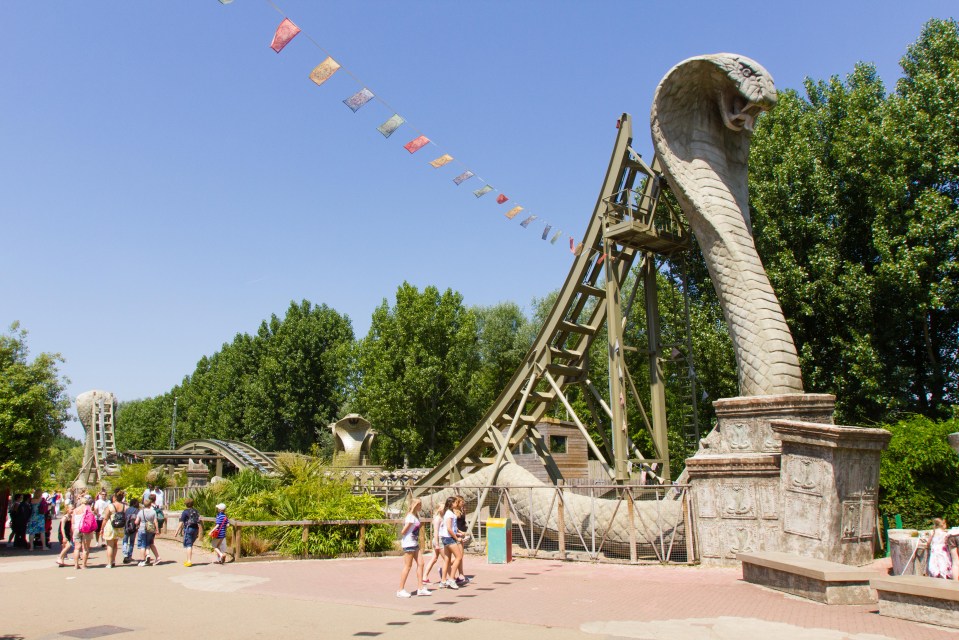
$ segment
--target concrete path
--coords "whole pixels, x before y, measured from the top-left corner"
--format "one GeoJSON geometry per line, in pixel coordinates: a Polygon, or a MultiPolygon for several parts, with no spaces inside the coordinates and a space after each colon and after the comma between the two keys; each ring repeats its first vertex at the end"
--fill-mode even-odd
{"type": "Polygon", "coordinates": [[[880,617],[875,606],[826,606],[742,582],[740,570],[685,567],[595,565],[539,560],[518,560],[508,565],[487,565],[481,557],[467,557],[467,572],[476,576],[473,583],[457,591],[437,589],[431,597],[395,598],[401,561],[396,557],[360,559],[235,563],[222,566],[209,564],[210,555],[197,550],[194,567],[183,567],[183,551],[176,543],[162,539],[158,544],[164,562],[156,567],[120,566],[106,570],[104,548],[93,552],[90,569],[57,568],[54,553],[0,550],[0,639],[196,637],[213,632],[229,638],[327,638],[378,637],[395,640],[444,636],[468,637],[577,639],[630,638],[649,640],[959,640],[959,633],[943,628],[880,617]]]}

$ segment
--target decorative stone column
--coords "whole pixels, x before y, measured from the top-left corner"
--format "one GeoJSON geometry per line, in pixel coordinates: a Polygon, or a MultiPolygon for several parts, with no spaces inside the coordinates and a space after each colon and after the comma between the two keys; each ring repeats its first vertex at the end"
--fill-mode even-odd
{"type": "Polygon", "coordinates": [[[188,487],[202,487],[208,485],[209,468],[206,464],[189,459],[186,471],[188,487]]]}
{"type": "Polygon", "coordinates": [[[880,455],[892,435],[885,430],[833,425],[832,418],[835,396],[824,394],[773,395],[716,400],[717,426],[703,441],[696,455],[688,459],[686,468],[692,496],[692,510],[698,555],[704,565],[734,565],[737,553],[781,551],[858,566],[872,561],[876,519],[880,455]]]}
{"type": "Polygon", "coordinates": [[[873,560],[873,544],[876,528],[880,453],[888,444],[892,434],[882,429],[820,424],[782,420],[773,422],[771,427],[782,442],[782,470],[783,522],[782,551],[854,565],[865,564],[873,560]]]}
{"type": "Polygon", "coordinates": [[[835,397],[827,394],[784,394],[772,396],[738,397],[714,401],[718,425],[702,442],[698,454],[686,460],[686,471],[691,489],[694,526],[698,554],[703,565],[735,565],[737,553],[780,550],[782,530],[782,496],[780,473],[782,444],[770,425],[775,420],[794,419],[831,424],[835,397]]]}

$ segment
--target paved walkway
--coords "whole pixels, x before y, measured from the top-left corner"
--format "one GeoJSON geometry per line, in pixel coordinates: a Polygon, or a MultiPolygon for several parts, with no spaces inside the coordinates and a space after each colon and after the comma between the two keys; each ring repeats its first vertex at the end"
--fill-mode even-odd
{"type": "Polygon", "coordinates": [[[400,565],[399,558],[234,563],[223,566],[208,564],[209,555],[198,550],[195,567],[183,567],[183,550],[169,540],[158,542],[164,563],[156,567],[120,566],[107,570],[103,548],[93,552],[90,569],[57,568],[54,553],[0,550],[0,597],[5,615],[0,616],[0,638],[118,638],[196,637],[213,632],[231,638],[317,638],[382,637],[386,640],[422,639],[451,633],[469,637],[577,639],[632,638],[651,640],[812,640],[959,639],[959,633],[941,628],[878,616],[876,606],[826,606],[742,582],[740,570],[685,567],[598,565],[522,559],[507,565],[487,565],[482,557],[467,557],[467,572],[476,576],[472,584],[457,591],[439,589],[431,597],[395,598],[400,565]]]}

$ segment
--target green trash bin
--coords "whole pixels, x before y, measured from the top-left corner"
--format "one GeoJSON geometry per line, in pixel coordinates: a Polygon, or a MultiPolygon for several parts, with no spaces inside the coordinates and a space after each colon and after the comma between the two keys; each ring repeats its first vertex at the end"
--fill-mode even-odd
{"type": "Polygon", "coordinates": [[[487,544],[487,556],[488,564],[502,564],[512,562],[512,524],[510,518],[488,518],[486,522],[487,544]]]}

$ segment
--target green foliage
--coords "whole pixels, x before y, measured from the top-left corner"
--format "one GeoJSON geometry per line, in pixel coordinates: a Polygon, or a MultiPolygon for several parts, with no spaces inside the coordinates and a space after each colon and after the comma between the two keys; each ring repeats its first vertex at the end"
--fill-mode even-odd
{"type": "Polygon", "coordinates": [[[959,431],[959,420],[955,419],[939,422],[935,422],[923,416],[913,416],[885,427],[893,434],[888,449],[883,452],[880,473],[880,511],[886,515],[901,514],[906,528],[928,528],[933,517],[945,517],[952,526],[959,525],[959,457],[948,444],[947,435],[959,431]]]}
{"type": "Polygon", "coordinates": [[[57,354],[40,353],[32,362],[28,360],[27,332],[14,323],[7,334],[0,335],[0,441],[0,488],[29,489],[50,478],[43,476],[45,470],[49,476],[49,462],[57,436],[63,428],[70,402],[65,390],[67,380],[59,376],[58,365],[63,359],[57,354]]]}
{"type": "Polygon", "coordinates": [[[111,484],[115,490],[122,489],[126,491],[130,495],[139,498],[142,494],[148,483],[147,478],[152,469],[152,463],[147,461],[137,463],[123,464],[122,463],[119,474],[111,479],[111,484]],[[139,489],[139,493],[131,493],[135,489],[139,489]]]}
{"type": "Polygon", "coordinates": [[[296,451],[328,450],[331,444],[326,425],[334,419],[340,405],[345,401],[346,381],[353,340],[352,329],[348,318],[323,305],[317,306],[305,301],[291,304],[282,320],[274,314],[269,321],[264,321],[255,335],[239,334],[212,356],[201,358],[194,372],[168,393],[154,398],[121,403],[117,415],[116,438],[121,449],[167,448],[172,422],[174,396],[177,400],[177,441],[182,442],[195,438],[220,438],[241,440],[265,451],[289,450],[296,451]]]}
{"type": "Polygon", "coordinates": [[[422,293],[406,282],[397,289],[395,306],[391,307],[386,300],[374,312],[369,333],[357,346],[355,410],[365,416],[377,428],[378,436],[373,442],[374,458],[386,464],[402,464],[405,458],[413,466],[434,464],[453,447],[460,437],[472,428],[482,412],[470,399],[470,385],[473,373],[478,368],[476,314],[462,305],[462,296],[450,290],[441,293],[434,287],[426,287],[422,293]]]}
{"type": "MultiPolygon", "coordinates": [[[[384,517],[380,502],[374,496],[353,494],[349,484],[325,479],[324,468],[315,460],[296,460],[288,454],[281,464],[284,471],[277,477],[266,477],[252,471],[243,471],[232,478],[195,491],[192,495],[196,508],[202,515],[212,517],[216,514],[215,505],[220,502],[227,504],[229,517],[234,520],[271,521],[380,519],[384,517]]],[[[332,556],[357,552],[359,540],[359,527],[351,526],[324,526],[311,528],[306,549],[311,556],[332,556]]],[[[298,555],[303,552],[302,530],[298,527],[262,527],[255,530],[255,537],[283,555],[298,555]]],[[[390,526],[375,525],[366,529],[365,550],[372,552],[392,549],[396,531],[390,526]]]]}
{"type": "Polygon", "coordinates": [[[959,355],[955,347],[959,330],[959,126],[959,30],[954,20],[931,20],[901,62],[904,75],[889,97],[871,65],[859,64],[845,80],[807,81],[805,98],[792,91],[781,92],[778,106],[760,119],[753,140],[750,164],[750,192],[755,239],[800,351],[805,386],[808,391],[836,393],[838,419],[851,423],[886,421],[905,411],[942,418],[959,399],[959,355]]]}

